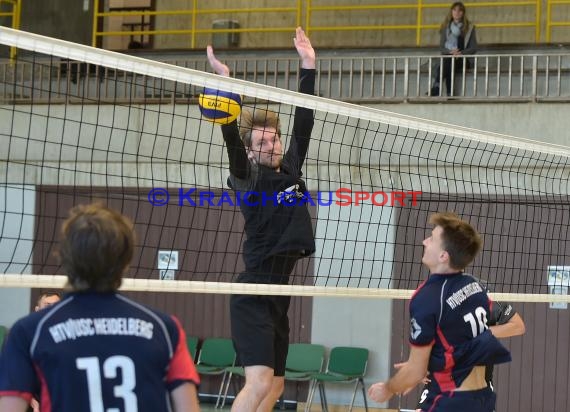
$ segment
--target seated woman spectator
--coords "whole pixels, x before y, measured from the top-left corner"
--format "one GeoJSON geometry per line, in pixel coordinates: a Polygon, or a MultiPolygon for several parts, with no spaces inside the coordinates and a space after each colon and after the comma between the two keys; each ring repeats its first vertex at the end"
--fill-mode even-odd
{"type": "MultiPolygon", "coordinates": [[[[462,73],[464,61],[469,69],[470,61],[461,56],[475,54],[477,50],[477,43],[475,26],[469,20],[466,15],[465,5],[461,2],[456,2],[451,5],[449,12],[443,22],[440,29],[440,50],[443,55],[449,55],[455,57],[442,59],[443,67],[442,78],[445,82],[446,86],[447,96],[450,96],[452,91],[452,64],[454,73],[462,73]]],[[[440,70],[439,63],[435,70],[435,77],[430,93],[431,96],[440,96],[440,70]]]]}

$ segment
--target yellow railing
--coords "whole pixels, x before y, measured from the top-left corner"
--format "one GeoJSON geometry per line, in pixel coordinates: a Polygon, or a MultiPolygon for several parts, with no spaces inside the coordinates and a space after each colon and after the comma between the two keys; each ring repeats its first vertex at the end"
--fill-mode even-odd
{"type": "MultiPolygon", "coordinates": [[[[565,15],[568,16],[570,15],[570,0],[547,0],[547,7],[546,30],[546,42],[551,42],[553,28],[558,27],[570,27],[570,20],[553,20],[553,13],[556,15],[562,15],[559,10],[564,7],[566,12],[565,15]],[[556,9],[559,13],[555,13],[552,9],[556,9]]],[[[570,41],[570,36],[566,37],[566,42],[570,41]]]]}
{"type": "MultiPolygon", "coordinates": [[[[315,0],[307,0],[305,25],[310,32],[365,31],[379,31],[402,30],[415,31],[415,42],[417,46],[426,45],[421,32],[428,30],[439,30],[441,22],[449,9],[451,2],[432,3],[425,0],[412,0],[407,4],[402,3],[370,5],[343,5],[327,6],[313,5],[315,0]],[[387,25],[383,24],[367,25],[342,25],[343,16],[350,20],[351,13],[358,11],[365,12],[373,12],[380,10],[396,10],[401,11],[405,10],[415,14],[414,24],[393,24],[387,25]],[[343,15],[337,13],[336,26],[320,26],[313,24],[313,17],[315,13],[336,13],[342,11],[343,15]],[[439,20],[435,23],[425,24],[427,10],[438,10],[439,20]]],[[[514,8],[524,7],[532,8],[532,12],[527,13],[528,20],[515,22],[495,21],[483,21],[479,20],[475,22],[478,28],[513,28],[530,27],[534,29],[536,43],[540,41],[541,23],[540,25],[542,0],[515,1],[492,1],[464,3],[470,15],[475,8],[495,8],[502,9],[503,13],[496,13],[495,16],[500,16],[514,8]]]]}
{"type": "MultiPolygon", "coordinates": [[[[11,20],[11,27],[15,29],[19,29],[20,25],[21,7],[21,0],[0,0],[0,7],[4,4],[8,4],[12,7],[12,11],[4,12],[0,11],[0,17],[9,17],[11,20]]],[[[10,47],[10,60],[14,59],[16,57],[17,49],[14,47],[10,47]]]]}
{"type": "MultiPolygon", "coordinates": [[[[94,0],[92,44],[99,47],[115,48],[109,45],[112,39],[140,36],[148,39],[167,38],[161,45],[165,48],[196,48],[204,46],[205,35],[255,34],[259,36],[248,36],[248,40],[244,47],[279,47],[282,39],[289,40],[289,35],[297,25],[303,25],[308,33],[324,35],[317,40],[320,47],[361,46],[365,47],[400,46],[421,46],[437,44],[439,26],[450,6],[451,1],[433,0],[384,0],[375,4],[361,4],[357,1],[339,0],[333,6],[329,0],[295,0],[276,2],[247,1],[249,8],[225,8],[220,0],[191,0],[191,8],[184,10],[156,10],[149,7],[109,9],[107,0],[94,0]],[[226,18],[231,19],[239,18],[243,24],[239,27],[216,28],[206,27],[214,18],[226,18]],[[130,31],[108,28],[111,19],[126,19],[138,18],[142,23],[129,23],[130,31]],[[392,42],[390,38],[378,42],[375,38],[382,38],[381,33],[390,33],[400,43],[392,42]],[[185,40],[182,45],[173,41],[174,37],[185,40]],[[274,33],[281,35],[276,43],[274,33]],[[366,43],[363,36],[368,36],[366,43]]],[[[570,0],[472,0],[465,2],[468,13],[479,29],[500,29],[484,36],[485,42],[490,43],[538,42],[551,40],[553,27],[570,26],[570,21],[553,20],[562,18],[553,11],[554,7],[570,6],[570,0]]],[[[157,2],[162,8],[176,3],[157,2]]],[[[14,3],[21,0],[1,0],[14,3]]]]}
{"type": "Polygon", "coordinates": [[[99,12],[101,5],[106,0],[94,0],[94,8],[92,46],[98,46],[98,38],[114,36],[137,36],[172,35],[190,35],[190,48],[196,48],[196,35],[222,33],[260,33],[283,32],[291,33],[297,26],[301,25],[302,17],[302,0],[294,0],[294,6],[286,7],[230,8],[200,8],[199,6],[208,3],[203,0],[192,0],[192,9],[187,10],[119,11],[99,12]],[[114,17],[141,17],[143,16],[153,17],[168,16],[188,16],[190,23],[188,29],[144,30],[118,31],[98,31],[99,19],[114,17]],[[261,27],[219,29],[209,28],[198,28],[197,19],[202,16],[228,15],[233,17],[243,13],[259,15],[261,27]],[[290,26],[274,26],[275,20],[263,20],[263,15],[269,13],[277,13],[282,16],[289,14],[294,20],[294,24],[290,26]]]}

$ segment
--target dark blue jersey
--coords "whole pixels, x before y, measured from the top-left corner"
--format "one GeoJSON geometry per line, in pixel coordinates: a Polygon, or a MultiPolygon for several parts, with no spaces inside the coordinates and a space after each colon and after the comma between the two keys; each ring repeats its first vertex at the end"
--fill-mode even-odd
{"type": "MultiPolygon", "coordinates": [[[[506,324],[517,312],[510,303],[503,303],[494,301],[492,304],[491,313],[487,324],[489,326],[506,324]]],[[[433,404],[434,398],[434,392],[438,391],[434,387],[435,383],[430,378],[430,382],[426,383],[423,389],[416,409],[424,409],[433,404]]],[[[485,374],[485,378],[490,388],[493,389],[492,381],[494,365],[492,363],[486,365],[485,374]]],[[[485,340],[486,336],[484,334],[479,336],[471,343],[476,344],[478,340],[485,340]]]]}
{"type": "Polygon", "coordinates": [[[178,321],[174,318],[137,303],[117,293],[99,293],[88,292],[68,294],[62,301],[48,309],[31,314],[15,323],[11,331],[0,359],[0,396],[19,396],[29,401],[33,394],[40,393],[41,412],[73,412],[82,411],[101,412],[111,410],[119,412],[137,411],[159,412],[171,410],[169,392],[186,382],[199,384],[199,378],[187,348],[185,335],[178,321]]]}
{"type": "Polygon", "coordinates": [[[419,346],[432,345],[428,369],[436,392],[445,392],[452,391],[459,387],[475,366],[490,363],[502,363],[510,360],[509,353],[488,330],[488,320],[492,304],[484,288],[474,277],[461,273],[443,275],[433,274],[417,289],[410,303],[410,317],[411,321],[410,344],[419,346]]]}

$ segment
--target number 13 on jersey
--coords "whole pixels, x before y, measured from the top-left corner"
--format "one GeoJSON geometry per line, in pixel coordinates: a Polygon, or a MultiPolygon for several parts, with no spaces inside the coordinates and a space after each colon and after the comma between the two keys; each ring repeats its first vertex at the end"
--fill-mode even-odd
{"type": "Polygon", "coordinates": [[[96,357],[84,357],[76,359],[76,365],[78,369],[86,371],[89,398],[90,408],[90,412],[119,412],[118,408],[110,408],[105,410],[102,391],[103,379],[116,379],[118,375],[118,371],[120,368],[122,379],[121,384],[115,386],[113,392],[115,396],[124,400],[124,412],[137,412],[138,408],[136,395],[133,391],[136,385],[135,370],[134,362],[129,357],[123,356],[111,356],[102,363],[103,374],[101,375],[100,359],[96,357]]]}

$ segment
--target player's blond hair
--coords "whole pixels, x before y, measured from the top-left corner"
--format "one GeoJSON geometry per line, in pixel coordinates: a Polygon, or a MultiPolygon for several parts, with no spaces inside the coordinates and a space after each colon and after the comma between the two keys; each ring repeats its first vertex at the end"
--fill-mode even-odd
{"type": "Polygon", "coordinates": [[[248,110],[242,111],[241,115],[239,131],[240,136],[246,148],[251,147],[251,134],[253,129],[257,127],[260,128],[275,128],[278,136],[281,137],[281,127],[280,120],[277,113],[273,111],[257,108],[252,111],[248,110]]]}

